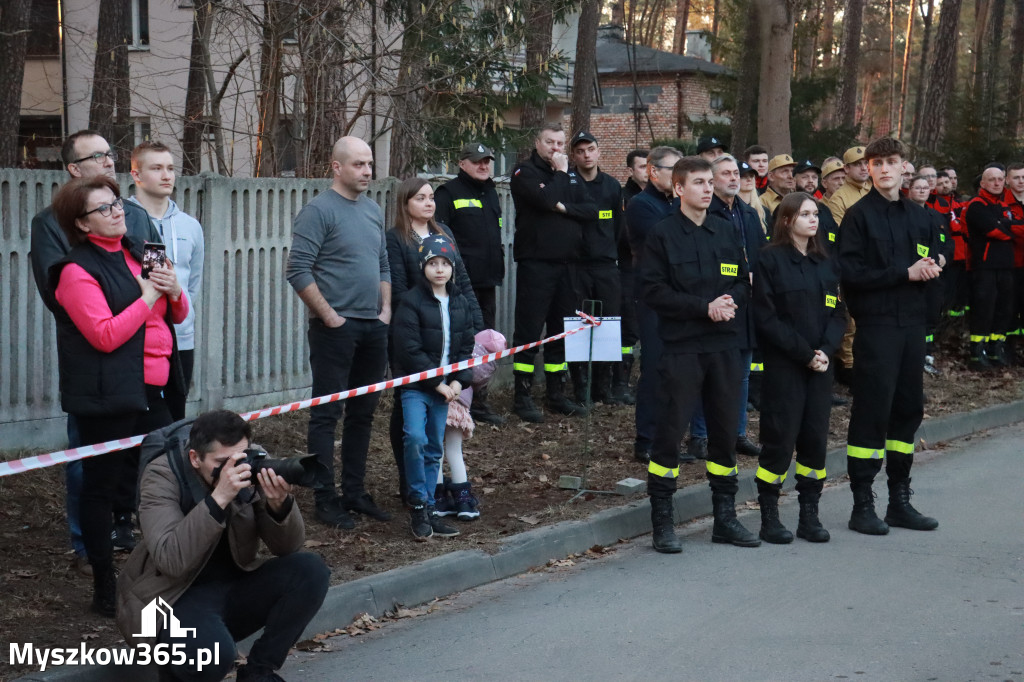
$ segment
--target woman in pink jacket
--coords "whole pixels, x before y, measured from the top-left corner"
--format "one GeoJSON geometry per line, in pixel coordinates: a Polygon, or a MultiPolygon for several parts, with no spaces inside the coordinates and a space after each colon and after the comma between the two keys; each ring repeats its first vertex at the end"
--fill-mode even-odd
{"type": "MultiPolygon", "coordinates": [[[[189,305],[170,262],[155,267],[143,277],[143,245],[127,237],[122,200],[117,182],[107,177],[74,179],[60,189],[53,201],[53,211],[72,248],[67,256],[50,269],[50,282],[61,309],[56,313],[62,410],[78,418],[82,446],[146,433],[172,422],[163,396],[169,382],[181,382],[173,324],[185,320],[189,305]]],[[[122,481],[135,481],[139,449],[134,448],[88,458],[83,461],[83,487],[80,505],[83,539],[94,574],[93,610],[114,617],[116,580],[112,554],[112,505],[115,489],[122,481]]]]}

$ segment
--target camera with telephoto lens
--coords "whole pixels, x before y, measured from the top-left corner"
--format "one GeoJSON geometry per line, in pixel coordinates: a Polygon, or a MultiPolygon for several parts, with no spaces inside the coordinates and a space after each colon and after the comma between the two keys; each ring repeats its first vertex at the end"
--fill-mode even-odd
{"type": "MultiPolygon", "coordinates": [[[[254,486],[240,490],[236,498],[241,502],[246,503],[252,502],[256,491],[254,487],[258,484],[256,477],[259,472],[266,469],[271,470],[291,485],[297,485],[305,487],[313,487],[315,483],[317,470],[322,466],[317,460],[316,455],[307,455],[291,458],[271,458],[265,450],[257,446],[244,449],[246,458],[238,461],[233,465],[249,464],[251,468],[252,479],[254,486]]],[[[224,466],[224,463],[213,471],[213,479],[215,484],[224,466]]]]}

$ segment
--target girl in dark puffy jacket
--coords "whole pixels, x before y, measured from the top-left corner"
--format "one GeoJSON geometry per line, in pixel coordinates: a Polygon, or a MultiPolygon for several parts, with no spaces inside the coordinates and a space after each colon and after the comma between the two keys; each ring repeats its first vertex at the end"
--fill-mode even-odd
{"type": "MultiPolygon", "coordinates": [[[[416,285],[410,288],[397,308],[392,322],[393,372],[395,376],[409,375],[469,359],[474,348],[474,327],[469,303],[455,288],[451,281],[456,249],[450,240],[440,235],[430,235],[422,240],[419,251],[422,273],[416,285]]],[[[411,531],[416,540],[423,541],[435,534],[446,538],[460,534],[435,513],[434,491],[443,452],[443,442],[449,404],[472,379],[472,369],[466,369],[446,376],[427,379],[411,384],[400,392],[404,419],[404,459],[411,512],[411,531]]]]}

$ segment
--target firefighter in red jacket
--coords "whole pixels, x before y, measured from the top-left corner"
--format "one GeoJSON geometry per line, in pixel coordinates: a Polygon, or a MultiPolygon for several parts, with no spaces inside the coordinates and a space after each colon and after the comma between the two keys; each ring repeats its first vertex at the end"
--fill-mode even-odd
{"type": "MultiPolygon", "coordinates": [[[[1007,339],[1012,342],[1008,354],[1012,362],[1015,358],[1017,349],[1021,348],[1021,339],[1024,335],[1024,238],[1015,231],[1014,248],[1015,259],[1014,276],[1015,286],[1014,290],[1015,314],[1008,337],[1012,335],[1012,339],[1007,339]]],[[[1004,195],[1004,201],[1011,211],[1015,223],[1024,223],[1024,163],[1017,162],[1007,165],[1006,188],[1004,195]]]]}
{"type": "MultiPolygon", "coordinates": [[[[1006,334],[1011,328],[1014,306],[1013,300],[1014,288],[1014,224],[1012,212],[1004,203],[1005,173],[1001,165],[993,164],[983,171],[979,194],[968,203],[965,213],[970,249],[971,291],[969,368],[976,370],[1007,366],[1006,334]]],[[[1024,227],[1017,225],[1018,232],[1024,227]]]]}
{"type": "Polygon", "coordinates": [[[944,216],[949,223],[949,230],[953,243],[953,254],[943,271],[944,291],[943,308],[951,318],[964,316],[969,296],[969,285],[966,271],[968,254],[966,230],[962,218],[963,206],[956,200],[952,178],[947,170],[939,170],[937,174],[935,191],[930,197],[927,205],[944,216]]]}

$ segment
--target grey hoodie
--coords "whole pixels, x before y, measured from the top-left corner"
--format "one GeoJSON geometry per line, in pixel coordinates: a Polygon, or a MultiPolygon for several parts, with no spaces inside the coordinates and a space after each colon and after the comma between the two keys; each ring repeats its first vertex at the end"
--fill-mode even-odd
{"type": "MultiPolygon", "coordinates": [[[[204,237],[202,227],[196,219],[180,210],[173,200],[170,200],[167,211],[161,220],[149,217],[166,247],[167,255],[172,262],[179,282],[187,292],[189,303],[189,314],[182,323],[174,326],[179,350],[193,350],[195,346],[195,311],[198,305],[202,283],[205,248],[204,237]]],[[[130,201],[141,205],[136,196],[131,196],[130,201]]]]}

